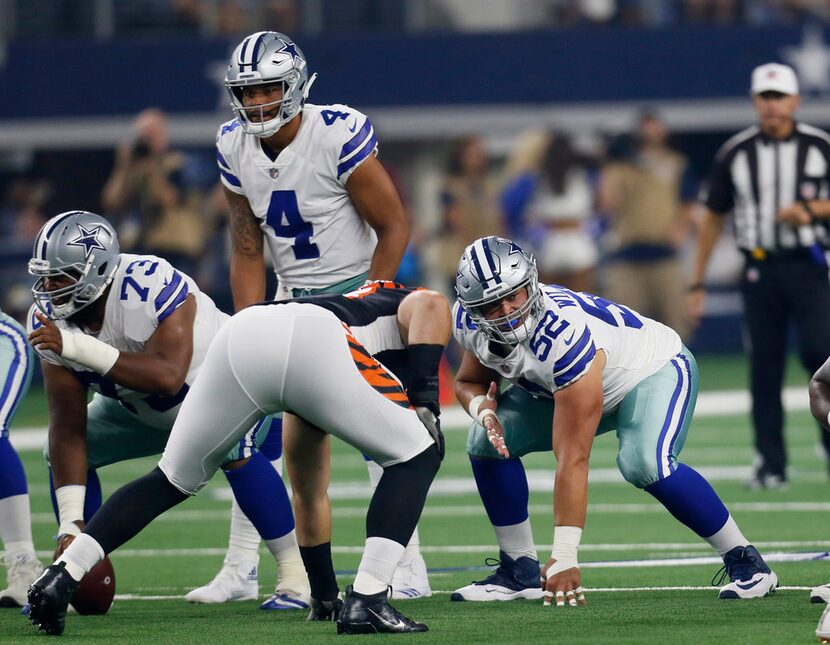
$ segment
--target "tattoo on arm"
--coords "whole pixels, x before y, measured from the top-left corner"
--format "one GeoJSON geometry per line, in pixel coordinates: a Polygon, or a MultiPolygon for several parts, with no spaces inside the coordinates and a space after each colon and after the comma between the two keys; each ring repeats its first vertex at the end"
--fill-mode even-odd
{"type": "Polygon", "coordinates": [[[256,256],[263,254],[263,234],[257,219],[254,215],[246,198],[226,190],[230,211],[230,224],[233,252],[242,255],[256,256]]]}

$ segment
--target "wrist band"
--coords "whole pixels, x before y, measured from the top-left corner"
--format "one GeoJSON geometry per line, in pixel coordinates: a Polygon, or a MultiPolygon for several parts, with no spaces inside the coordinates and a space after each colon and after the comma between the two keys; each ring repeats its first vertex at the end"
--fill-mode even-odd
{"type": "Polygon", "coordinates": [[[74,521],[82,521],[86,487],[82,485],[67,485],[55,489],[55,495],[58,507],[59,525],[58,536],[66,534],[77,536],[81,531],[74,521]]]}
{"type": "Polygon", "coordinates": [[[481,425],[484,426],[484,421],[488,416],[492,416],[498,421],[498,416],[494,410],[487,408],[489,409],[480,410],[481,404],[486,400],[495,400],[483,395],[477,395],[471,399],[467,411],[469,415],[481,425]]]}
{"type": "Polygon", "coordinates": [[[91,369],[99,374],[104,375],[112,369],[119,357],[120,351],[112,346],[91,336],[84,334],[71,332],[60,328],[62,343],[61,357],[81,364],[91,369]]]}
{"type": "Polygon", "coordinates": [[[549,579],[554,575],[571,568],[578,568],[577,550],[581,539],[582,528],[570,526],[556,526],[554,529],[554,537],[551,557],[556,561],[546,572],[546,578],[549,579]]]}

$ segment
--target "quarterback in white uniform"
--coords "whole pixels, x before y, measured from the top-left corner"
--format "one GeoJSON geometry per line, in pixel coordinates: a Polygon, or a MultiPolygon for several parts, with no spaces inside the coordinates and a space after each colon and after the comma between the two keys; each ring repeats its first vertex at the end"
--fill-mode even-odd
{"type": "Polygon", "coordinates": [[[545,597],[545,604],[585,604],[577,556],[587,509],[588,464],[594,437],[613,430],[619,439],[618,467],[626,481],[654,496],[672,515],[704,539],[722,556],[729,582],[720,589],[720,598],[758,598],[774,591],[778,580],[740,530],[713,489],[695,470],[678,461],[691,422],[698,389],[697,362],[674,331],[619,304],[585,293],[576,293],[559,286],[538,284],[535,261],[511,240],[487,236],[466,247],[457,271],[454,337],[466,350],[456,379],[456,395],[475,420],[469,434],[467,446],[478,488],[500,545],[500,566],[490,577],[455,591],[452,600],[503,600],[545,597]],[[540,569],[529,524],[527,483],[520,457],[527,453],[553,450],[557,460],[554,493],[554,532],[552,558],[540,569]],[[513,384],[498,395],[497,383],[503,376],[513,384]]]}
{"type": "MultiPolygon", "coordinates": [[[[162,453],[179,412],[181,404],[200,370],[212,340],[230,317],[217,309],[191,278],[157,256],[121,254],[114,230],[104,218],[86,211],[69,211],[47,221],[36,239],[29,271],[38,278],[32,290],[36,303],[29,314],[29,339],[42,361],[50,417],[48,458],[51,466],[59,517],[59,549],[64,549],[102,502],[96,468],[128,459],[162,453]],[[87,406],[87,387],[96,392],[87,406]]],[[[250,509],[248,490],[267,489],[256,493],[256,499],[266,498],[272,509],[288,499],[283,483],[257,449],[270,428],[269,418],[251,428],[232,449],[219,457],[234,493],[250,509]]],[[[285,573],[293,569],[292,592],[306,605],[309,587],[294,536],[293,517],[271,512],[257,517],[258,525],[285,573]],[[294,546],[283,554],[280,549],[290,542],[294,546]]]]}
{"type": "MultiPolygon", "coordinates": [[[[216,141],[218,170],[229,206],[232,241],[230,275],[235,311],[266,300],[264,246],[268,247],[277,277],[279,299],[326,293],[347,294],[368,280],[393,280],[409,239],[409,222],[391,179],[377,158],[377,136],[368,117],[348,105],[313,105],[305,102],[316,75],[310,75],[304,53],[288,36],[275,32],[256,32],[243,39],[230,57],[225,82],[236,118],[220,126],[216,141]]],[[[188,600],[218,602],[235,598],[246,584],[246,574],[257,557],[256,532],[234,503],[231,525],[231,542],[224,568],[213,582],[186,595],[188,600]]],[[[431,595],[425,565],[419,550],[417,529],[394,579],[394,598],[407,598],[431,595]]],[[[273,428],[262,449],[279,471],[281,467],[280,433],[273,428]]],[[[371,483],[376,486],[383,470],[367,460],[371,483]]],[[[283,608],[277,594],[261,606],[265,609],[283,608]]],[[[302,422],[290,416],[284,417],[288,427],[302,422]]]]}

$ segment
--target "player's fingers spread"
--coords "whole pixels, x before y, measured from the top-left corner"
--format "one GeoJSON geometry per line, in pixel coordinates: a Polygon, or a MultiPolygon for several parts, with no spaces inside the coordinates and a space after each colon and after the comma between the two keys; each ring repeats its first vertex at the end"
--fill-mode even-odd
{"type": "Polygon", "coordinates": [[[551,606],[552,602],[553,594],[554,596],[553,592],[545,590],[543,596],[544,600],[543,601],[543,606],[547,606],[545,607],[551,606]]]}
{"type": "Polygon", "coordinates": [[[566,599],[570,607],[576,607],[577,603],[575,593],[573,590],[568,590],[565,594],[566,599]]]}
{"type": "Polygon", "coordinates": [[[564,592],[560,590],[555,592],[556,604],[556,606],[564,606],[565,604],[565,594],[564,592]]]}
{"type": "Polygon", "coordinates": [[[579,605],[586,605],[587,603],[584,592],[583,588],[580,586],[575,589],[576,595],[576,600],[579,605]]]}

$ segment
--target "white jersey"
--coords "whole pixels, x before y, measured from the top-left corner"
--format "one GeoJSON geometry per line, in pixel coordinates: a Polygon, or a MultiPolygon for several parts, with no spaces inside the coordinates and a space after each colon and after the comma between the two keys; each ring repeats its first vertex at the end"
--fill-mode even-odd
{"type": "MultiPolygon", "coordinates": [[[[64,358],[51,351],[37,350],[39,355],[48,362],[68,368],[83,382],[102,395],[119,400],[125,409],[150,426],[167,429],[172,428],[180,404],[197,374],[211,341],[229,316],[217,309],[212,300],[202,292],[190,277],[174,268],[164,259],[150,255],[121,254],[118,268],[115,273],[107,298],[103,325],[96,338],[125,352],[140,352],[160,324],[192,295],[196,298],[197,309],[193,332],[193,355],[183,388],[175,395],[149,394],[128,389],[92,371],[87,367],[64,358]]],[[[55,324],[60,328],[79,333],[89,333],[67,320],[56,320],[55,324]]],[[[28,332],[42,325],[33,315],[38,309],[34,305],[28,315],[28,332]]]]}
{"type": "Polygon", "coordinates": [[[230,190],[246,197],[253,213],[259,220],[274,263],[280,286],[284,288],[322,288],[353,277],[368,270],[377,241],[376,233],[357,212],[346,189],[346,180],[357,167],[377,151],[377,139],[368,117],[349,106],[339,104],[322,106],[306,104],[302,112],[302,122],[294,140],[273,160],[266,154],[259,139],[244,132],[238,121],[232,120],[222,125],[217,136],[217,160],[223,185],[230,190]]]}
{"type": "Polygon", "coordinates": [[[674,330],[656,321],[642,316],[623,306],[586,293],[576,293],[559,286],[539,285],[543,293],[544,308],[535,331],[528,339],[511,349],[505,345],[506,357],[494,351],[487,337],[481,333],[458,302],[454,306],[454,336],[461,345],[477,357],[481,363],[536,396],[552,397],[555,392],[573,383],[587,373],[598,350],[605,351],[607,361],[603,373],[603,414],[611,413],[632,389],[643,380],[656,372],[682,349],[681,339],[674,330]]]}

